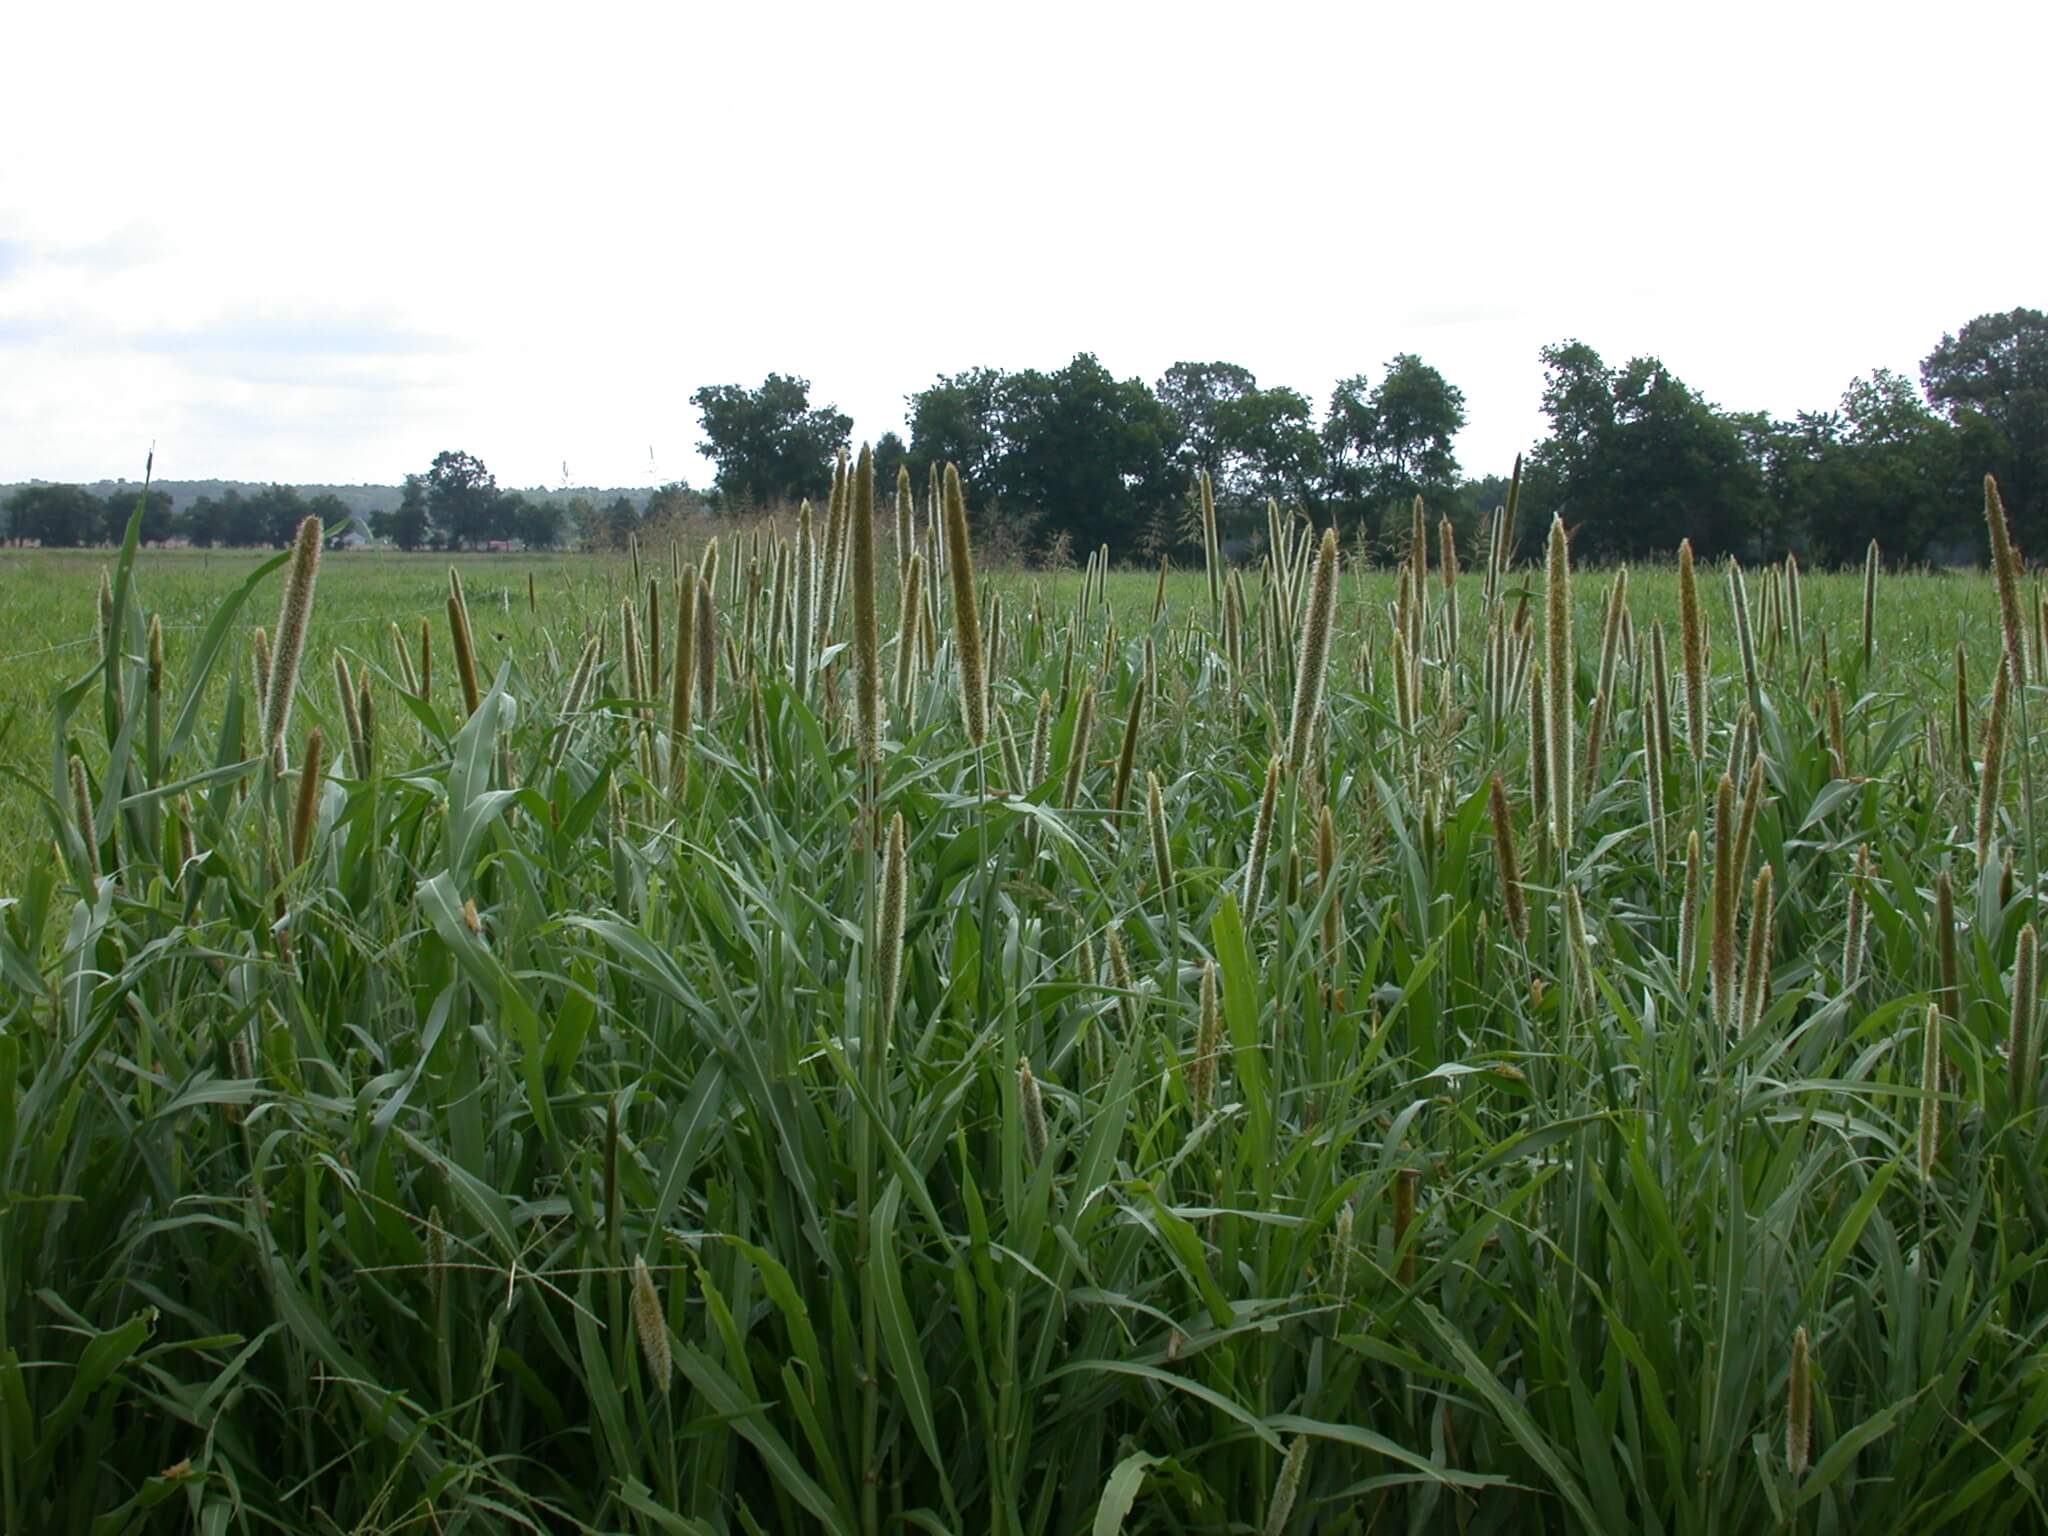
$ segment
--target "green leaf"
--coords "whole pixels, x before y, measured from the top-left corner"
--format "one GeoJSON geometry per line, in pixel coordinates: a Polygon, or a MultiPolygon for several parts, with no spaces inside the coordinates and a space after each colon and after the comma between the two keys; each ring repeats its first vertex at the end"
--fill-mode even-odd
{"type": "Polygon", "coordinates": [[[1112,1470],[1104,1486],[1092,1527],[1093,1536],[1120,1536],[1126,1517],[1133,1506],[1149,1468],[1158,1464],[1163,1458],[1140,1452],[1124,1457],[1112,1470]]]}

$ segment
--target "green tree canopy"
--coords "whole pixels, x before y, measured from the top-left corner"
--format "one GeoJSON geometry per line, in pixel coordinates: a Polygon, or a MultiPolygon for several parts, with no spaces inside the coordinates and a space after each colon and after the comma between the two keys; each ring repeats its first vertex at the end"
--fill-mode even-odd
{"type": "Polygon", "coordinates": [[[804,497],[823,498],[829,491],[835,456],[849,441],[853,420],[833,406],[812,408],[809,403],[810,382],[802,377],[770,373],[756,391],[734,384],[702,387],[692,394],[704,435],[697,448],[717,465],[715,490],[721,504],[767,508],[804,497]]]}
{"type": "Polygon", "coordinates": [[[256,546],[269,542],[269,523],[263,503],[256,498],[246,496],[237,488],[230,487],[218,496],[200,496],[183,514],[183,529],[188,540],[196,546],[256,546]]]}
{"type": "Polygon", "coordinates": [[[1818,564],[1851,564],[1861,560],[1870,538],[1908,558],[1941,558],[1959,551],[1983,552],[1986,542],[1982,513],[1981,475],[2000,441],[1994,428],[1974,413],[1956,425],[1932,411],[1910,380],[1882,368],[1851,382],[1834,411],[1800,412],[1790,423],[1772,423],[1764,454],[1766,484],[1774,512],[1771,543],[1802,548],[1818,564]]]}
{"type": "Polygon", "coordinates": [[[1343,380],[1334,388],[1321,432],[1326,464],[1325,489],[1332,500],[1366,518],[1374,528],[1391,513],[1405,532],[1408,508],[1417,494],[1434,506],[1448,506],[1457,491],[1459,468],[1452,442],[1466,420],[1464,395],[1415,354],[1401,353],[1392,358],[1376,385],[1364,374],[1343,380]]]}
{"type": "Polygon", "coordinates": [[[388,539],[403,551],[411,552],[427,546],[432,532],[425,475],[414,473],[405,477],[400,503],[397,508],[373,514],[370,520],[371,531],[379,537],[388,539]]]}
{"type": "Polygon", "coordinates": [[[81,487],[72,485],[38,484],[21,487],[8,499],[9,531],[16,540],[35,540],[45,547],[74,547],[94,541],[103,531],[106,511],[101,500],[81,487]]]}
{"type": "Polygon", "coordinates": [[[104,502],[106,542],[119,545],[125,537],[127,525],[139,501],[144,502],[144,516],[139,539],[143,544],[161,544],[174,533],[173,500],[169,492],[155,486],[146,490],[136,488],[118,488],[107,495],[104,502]]]}
{"type": "Polygon", "coordinates": [[[1534,552],[1554,513],[1574,531],[1574,558],[1630,558],[1668,554],[1688,536],[1701,557],[1737,551],[1753,531],[1763,508],[1762,471],[1736,422],[1716,410],[1653,357],[1636,357],[1620,368],[1609,367],[1590,346],[1571,340],[1543,348],[1546,379],[1542,408],[1551,421],[1551,435],[1529,455],[1519,534],[1526,551],[1534,552]]]}
{"type": "Polygon", "coordinates": [[[908,452],[914,483],[922,486],[931,467],[952,463],[958,469],[969,505],[977,507],[997,493],[1000,481],[999,466],[1008,442],[1003,414],[1003,391],[1007,375],[1000,369],[982,367],[953,375],[941,375],[933,385],[907,398],[911,439],[908,452]]]}
{"type": "Polygon", "coordinates": [[[501,497],[494,477],[481,460],[466,452],[449,450],[438,453],[423,480],[429,519],[451,548],[477,545],[502,536],[500,518],[501,497]]]}
{"type": "Polygon", "coordinates": [[[1093,355],[1083,353],[1053,373],[1028,370],[1009,376],[1003,391],[1007,442],[1001,466],[1001,490],[1006,503],[1041,514],[1049,533],[1068,532],[1077,545],[1106,541],[1117,554],[1130,550],[1154,514],[1170,515],[1185,483],[1171,459],[1174,434],[1172,418],[1142,379],[1117,380],[1093,355]]]}
{"type": "Polygon", "coordinates": [[[1995,439],[1980,430],[1971,433],[1972,440],[1989,448],[1993,459],[1981,468],[1998,475],[2003,499],[2020,538],[2038,551],[2048,549],[2048,314],[2030,308],[1975,317],[1956,334],[1946,334],[1921,364],[1921,380],[1929,399],[1967,432],[1977,420],[1995,430],[1995,439]]]}
{"type": "Polygon", "coordinates": [[[342,498],[332,492],[322,492],[306,499],[303,512],[320,520],[323,538],[331,544],[347,535],[358,521],[342,498]]]}
{"type": "Polygon", "coordinates": [[[876,493],[882,500],[892,502],[899,470],[908,463],[908,449],[901,436],[893,431],[885,431],[873,444],[872,455],[876,493]]]}
{"type": "Polygon", "coordinates": [[[1159,379],[1155,393],[1175,423],[1175,461],[1186,478],[1206,470],[1221,506],[1260,506],[1269,497],[1291,505],[1314,506],[1320,502],[1323,451],[1308,398],[1288,387],[1261,388],[1251,370],[1226,362],[1178,362],[1159,379]]]}

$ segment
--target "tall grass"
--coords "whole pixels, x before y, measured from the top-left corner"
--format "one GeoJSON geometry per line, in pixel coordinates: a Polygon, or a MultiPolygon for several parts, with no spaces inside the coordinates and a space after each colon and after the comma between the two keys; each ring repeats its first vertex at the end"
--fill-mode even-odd
{"type": "Polygon", "coordinates": [[[1489,568],[1485,595],[1406,574],[1408,595],[1290,527],[1270,567],[1030,587],[973,570],[956,478],[931,488],[921,549],[898,481],[896,589],[873,551],[873,488],[856,465],[820,540],[721,557],[789,571],[786,601],[710,604],[677,579],[674,643],[624,654],[642,577],[421,589],[344,644],[321,609],[348,601],[349,562],[329,560],[305,623],[252,696],[241,635],[283,576],[267,561],[196,616],[155,599],[177,567],[124,548],[46,712],[47,734],[10,791],[42,819],[0,923],[0,1529],[1197,1532],[2039,1530],[2048,1192],[2038,1094],[2038,897],[2021,798],[2035,758],[1991,582],[1883,575],[1882,632],[1865,662],[1859,580],[1802,573],[1751,638],[1728,598],[1649,570],[1593,593],[1555,530],[1541,631],[1515,618],[1540,573],[1489,568]],[[1948,747],[1961,640],[1982,715],[2000,690],[1997,763],[1963,778],[1948,747]],[[429,610],[448,626],[462,688],[435,692],[386,621],[429,610]],[[988,715],[1034,725],[1020,780],[989,784],[988,715]],[[1096,710],[1123,727],[1112,790],[1087,792],[1096,710]],[[1606,602],[1598,671],[1578,666],[1574,605],[1606,602]],[[883,596],[898,616],[891,707],[880,705],[883,596]],[[275,781],[268,727],[289,718],[296,761],[275,781]],[[1669,688],[1682,691],[1688,765],[1670,754],[1669,688]],[[1656,623],[1678,625],[1680,675],[1664,679],[1656,623]],[[302,644],[347,665],[291,668],[302,644]]]}

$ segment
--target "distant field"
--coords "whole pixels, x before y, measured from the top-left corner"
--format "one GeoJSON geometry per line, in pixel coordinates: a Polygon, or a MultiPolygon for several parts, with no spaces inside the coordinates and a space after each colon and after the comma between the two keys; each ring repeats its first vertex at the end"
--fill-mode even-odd
{"type": "MultiPolygon", "coordinates": [[[[2037,1531],[2048,1525],[2048,1138],[2041,1135],[2038,782],[2048,691],[1997,687],[2001,600],[1986,574],[1882,576],[1865,659],[1862,576],[1746,572],[1746,634],[1725,568],[1700,570],[1700,714],[1692,714],[1675,569],[1576,571],[1554,632],[1544,571],[1472,569],[1403,610],[1395,572],[1334,569],[1323,609],[1310,558],[1244,573],[1219,612],[1202,573],[1118,573],[1091,603],[1079,575],[993,574],[960,610],[943,577],[907,606],[882,538],[874,756],[863,753],[854,591],[770,618],[720,568],[708,669],[677,674],[676,581],[652,558],[660,621],[623,560],[460,558],[480,691],[473,711],[457,682],[443,559],[349,554],[323,560],[280,768],[222,742],[227,679],[249,677],[253,625],[278,625],[281,572],[238,615],[183,751],[137,749],[134,665],[119,704],[90,676],[53,785],[50,695],[94,670],[100,554],[0,558],[0,1529],[739,1532],[1326,1533],[2037,1531]],[[433,634],[432,687],[409,690],[391,624],[433,634]],[[960,621],[989,618],[983,743],[960,621]],[[374,728],[359,738],[335,683],[336,653],[367,686],[374,728]]],[[[161,619],[167,712],[182,711],[202,634],[260,556],[142,555],[123,655],[161,619]]]]}
{"type": "MultiPolygon", "coordinates": [[[[328,554],[306,654],[323,659],[337,650],[381,668],[390,665],[390,625],[399,624],[416,648],[421,621],[434,624],[438,666],[448,663],[445,604],[450,566],[462,572],[486,662],[567,646],[605,614],[613,621],[631,574],[624,558],[577,555],[408,555],[379,551],[328,554]],[[528,610],[529,576],[542,612],[528,610]]],[[[47,789],[51,763],[47,706],[50,695],[91,666],[97,655],[93,629],[100,579],[115,558],[113,550],[0,550],[0,771],[22,772],[47,789]]],[[[176,678],[217,604],[275,555],[271,552],[143,551],[136,576],[144,601],[162,617],[167,669],[176,678]]],[[[46,854],[47,821],[39,805],[17,782],[0,783],[0,894],[15,888],[24,860],[46,854]]],[[[998,579],[1001,587],[1040,588],[1048,605],[1069,604],[1082,585],[1079,573],[998,579]]],[[[1124,572],[1113,578],[1115,604],[1139,618],[1149,609],[1155,575],[1124,572]]],[[[276,625],[280,579],[273,574],[242,611],[237,633],[276,625]]],[[[1172,581],[1177,596],[1202,586],[1202,577],[1182,572],[1172,581]]],[[[321,688],[324,674],[314,673],[309,686],[321,688]]],[[[246,669],[246,641],[237,650],[246,669]]]]}
{"type": "MultiPolygon", "coordinates": [[[[388,667],[391,623],[397,623],[417,646],[420,621],[433,622],[443,652],[448,570],[462,571],[486,656],[527,656],[533,647],[561,649],[615,608],[628,583],[624,559],[577,555],[417,555],[354,552],[329,555],[307,653],[322,658],[337,650],[388,667]],[[529,576],[544,610],[536,615],[526,607],[529,576]]],[[[91,665],[95,655],[91,631],[100,577],[113,558],[108,550],[42,552],[0,549],[0,769],[25,773],[47,787],[50,759],[46,706],[50,694],[91,665]]],[[[1980,573],[1887,576],[1883,601],[1894,680],[1942,689],[1957,640],[1979,645],[1996,612],[1985,603],[1989,580],[1980,573]]],[[[268,552],[144,552],[137,575],[144,598],[162,617],[168,667],[175,676],[216,604],[269,558],[268,552]]],[[[17,784],[0,789],[0,892],[12,888],[19,869],[47,834],[44,816],[17,784]]],[[[1861,577],[1807,576],[1808,603],[1836,629],[1860,623],[1861,577]]],[[[993,575],[994,585],[1027,603],[1034,587],[1050,610],[1071,605],[1082,586],[1080,573],[993,575]]],[[[1148,617],[1157,573],[1139,570],[1113,573],[1109,597],[1126,632],[1148,617]]],[[[1631,590],[1637,612],[1674,621],[1677,601],[1668,568],[1636,571],[1631,590]]],[[[1357,574],[1346,585],[1352,604],[1384,604],[1394,597],[1394,577],[1384,569],[1357,574]]],[[[278,580],[274,575],[241,615],[240,632],[276,622],[278,580]]],[[[1182,570],[1168,584],[1177,612],[1207,597],[1202,575],[1182,570]]]]}
{"type": "MultiPolygon", "coordinates": [[[[389,654],[389,624],[403,625],[416,644],[422,618],[444,627],[448,565],[463,569],[483,641],[514,654],[539,641],[545,627],[526,610],[528,575],[556,608],[571,604],[579,614],[601,607],[619,577],[609,562],[579,557],[457,556],[453,560],[351,551],[332,555],[308,638],[308,656],[324,659],[337,649],[374,660],[389,654]]],[[[0,767],[30,774],[46,788],[51,770],[46,706],[52,693],[90,667],[97,657],[93,634],[100,578],[114,560],[110,550],[62,551],[0,550],[0,767]]],[[[272,556],[269,552],[177,551],[142,553],[137,578],[145,599],[162,620],[167,668],[175,678],[218,603],[272,556]]],[[[16,888],[22,860],[47,847],[48,826],[40,810],[12,783],[0,792],[0,892],[16,888]]],[[[274,574],[243,612],[239,630],[276,625],[280,581],[274,574]]],[[[245,642],[236,649],[247,676],[245,642]]]]}

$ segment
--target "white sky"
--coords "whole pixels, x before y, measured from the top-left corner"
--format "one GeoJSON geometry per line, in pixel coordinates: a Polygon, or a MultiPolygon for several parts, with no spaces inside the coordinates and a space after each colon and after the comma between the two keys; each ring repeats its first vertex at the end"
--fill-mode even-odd
{"type": "Polygon", "coordinates": [[[20,0],[0,24],[0,478],[137,476],[153,440],[159,476],[393,482],[446,447],[476,452],[508,483],[644,484],[651,473],[706,482],[691,390],[791,371],[855,417],[857,438],[902,428],[904,394],[973,365],[1055,367],[1089,349],[1117,374],[1154,380],[1176,359],[1235,361],[1324,403],[1332,381],[1414,350],[1465,390],[1471,420],[1457,447],[1467,472],[1498,471],[1541,434],[1539,346],[1575,335],[1615,362],[1650,351],[1718,404],[1780,412],[1831,405],[1852,376],[1882,364],[1911,374],[1941,334],[1986,311],[2048,304],[2047,126],[2032,97],[2048,34],[2048,4],[1376,5],[1217,4],[484,6],[58,5],[20,0]]]}

